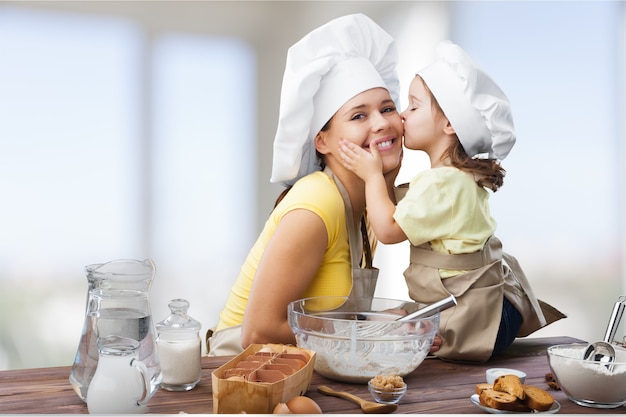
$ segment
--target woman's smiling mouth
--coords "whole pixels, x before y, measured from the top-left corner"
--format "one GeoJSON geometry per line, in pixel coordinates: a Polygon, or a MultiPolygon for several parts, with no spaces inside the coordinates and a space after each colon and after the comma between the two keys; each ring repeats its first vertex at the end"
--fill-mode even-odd
{"type": "Polygon", "coordinates": [[[392,148],[394,143],[397,140],[394,138],[389,138],[391,139],[386,139],[378,141],[375,141],[371,142],[364,147],[368,149],[369,149],[372,143],[377,144],[377,148],[379,151],[383,151],[392,148]]]}

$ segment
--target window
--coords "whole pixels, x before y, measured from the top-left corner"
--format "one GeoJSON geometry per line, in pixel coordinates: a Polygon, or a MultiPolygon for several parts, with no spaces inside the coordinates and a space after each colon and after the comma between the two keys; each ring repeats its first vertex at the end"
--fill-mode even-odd
{"type": "Polygon", "coordinates": [[[256,98],[254,55],[246,44],[233,39],[167,34],[147,39],[139,25],[127,19],[37,11],[1,6],[0,13],[0,189],[2,196],[0,231],[0,369],[71,364],[80,337],[87,288],[83,266],[121,258],[153,258],[158,269],[151,297],[155,322],[166,318],[169,298],[187,298],[191,303],[190,314],[210,326],[207,316],[221,307],[200,304],[213,279],[224,281],[223,276],[234,277],[246,249],[232,243],[238,240],[252,241],[253,214],[246,210],[255,199],[253,184],[244,180],[255,176],[255,114],[256,98]],[[223,204],[237,199],[238,204],[223,204]]]}
{"type": "MultiPolygon", "coordinates": [[[[444,17],[449,31],[443,34],[430,27],[419,36],[415,32],[406,37],[400,30],[400,57],[412,57],[402,51],[420,51],[431,56],[436,40],[427,37],[433,33],[458,43],[496,79],[511,100],[518,142],[502,165],[507,171],[503,187],[491,197],[491,212],[497,223],[496,235],[502,240],[504,250],[518,258],[537,296],[566,313],[569,317],[534,333],[534,337],[567,335],[585,340],[598,340],[603,337],[601,323],[607,323],[614,303],[624,292],[624,226],[623,215],[624,173],[621,161],[624,155],[623,107],[624,70],[618,67],[624,63],[623,30],[626,9],[623,2],[470,2],[448,2],[449,13],[444,17]]],[[[383,256],[375,263],[381,270],[377,294],[405,299],[408,294],[401,275],[407,265],[408,245],[397,245],[398,257],[383,256]]],[[[401,27],[419,31],[415,15],[401,27]]],[[[623,338],[626,327],[623,322],[616,338],[623,338]]],[[[414,67],[413,71],[423,65],[424,55],[414,67]]],[[[446,27],[440,21],[436,28],[446,27]]]]}
{"type": "MultiPolygon", "coordinates": [[[[569,317],[538,332],[534,336],[565,334],[587,340],[599,340],[604,336],[598,323],[608,323],[613,304],[624,290],[621,260],[624,244],[619,227],[620,210],[619,151],[619,112],[616,108],[619,98],[615,86],[620,84],[617,62],[622,2],[524,2],[460,3],[454,11],[452,27],[456,36],[461,39],[475,59],[491,71],[511,98],[518,139],[516,145],[503,164],[508,173],[503,188],[492,197],[492,212],[498,223],[498,233],[506,250],[518,257],[538,296],[567,313],[569,317]],[[556,20],[560,28],[554,30],[556,20]]],[[[618,332],[620,340],[624,333],[618,332]]]]}
{"type": "Polygon", "coordinates": [[[217,318],[248,249],[245,243],[255,239],[255,188],[251,179],[256,177],[256,88],[254,82],[256,75],[254,59],[247,45],[235,40],[184,35],[165,35],[156,40],[153,51],[153,90],[155,104],[152,130],[154,134],[152,166],[151,244],[149,253],[158,268],[151,297],[153,315],[162,319],[169,315],[168,302],[174,298],[187,298],[191,305],[188,313],[201,322],[204,330],[217,324],[217,318]]]}

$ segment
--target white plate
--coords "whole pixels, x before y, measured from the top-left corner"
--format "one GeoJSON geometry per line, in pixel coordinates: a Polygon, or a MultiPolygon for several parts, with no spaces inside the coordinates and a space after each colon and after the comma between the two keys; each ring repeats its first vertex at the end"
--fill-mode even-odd
{"type": "MultiPolygon", "coordinates": [[[[479,394],[474,394],[470,397],[470,401],[476,406],[484,411],[488,413],[497,414],[525,414],[525,412],[518,412],[512,411],[500,410],[485,406],[481,404],[480,405],[479,394]]],[[[558,412],[561,407],[559,402],[555,400],[552,406],[549,410],[542,412],[534,410],[528,413],[540,413],[553,414],[558,412]]]]}

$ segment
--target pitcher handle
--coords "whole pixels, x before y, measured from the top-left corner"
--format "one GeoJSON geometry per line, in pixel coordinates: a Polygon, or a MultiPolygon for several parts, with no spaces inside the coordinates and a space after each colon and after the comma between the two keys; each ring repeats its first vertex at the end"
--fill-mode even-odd
{"type": "Polygon", "coordinates": [[[138,405],[144,405],[148,402],[151,390],[149,377],[147,368],[145,364],[141,361],[135,358],[131,360],[130,365],[135,367],[139,371],[143,384],[143,388],[144,390],[141,397],[137,402],[138,405]]]}

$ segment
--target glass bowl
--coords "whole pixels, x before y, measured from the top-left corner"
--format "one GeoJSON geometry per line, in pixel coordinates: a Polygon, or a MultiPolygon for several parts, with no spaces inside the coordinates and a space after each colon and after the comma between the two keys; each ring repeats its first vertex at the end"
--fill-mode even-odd
{"type": "Polygon", "coordinates": [[[390,374],[404,376],[414,371],[423,361],[428,354],[439,327],[439,312],[424,318],[402,321],[393,321],[424,306],[420,303],[382,298],[324,297],[315,297],[293,301],[288,308],[289,324],[294,333],[299,347],[316,351],[315,371],[328,378],[344,382],[364,384],[377,375],[382,374],[390,374]]]}
{"type": "Polygon", "coordinates": [[[373,398],[377,403],[388,404],[393,404],[398,403],[407,391],[407,387],[406,382],[402,388],[395,388],[391,390],[382,390],[377,388],[372,385],[371,380],[368,383],[368,388],[373,398]]]}
{"type": "Polygon", "coordinates": [[[565,344],[552,346],[547,349],[550,369],[561,389],[569,399],[578,405],[595,408],[616,408],[626,403],[626,350],[614,344],[616,356],[612,371],[608,369],[605,363],[582,359],[588,344],[565,344]]]}

